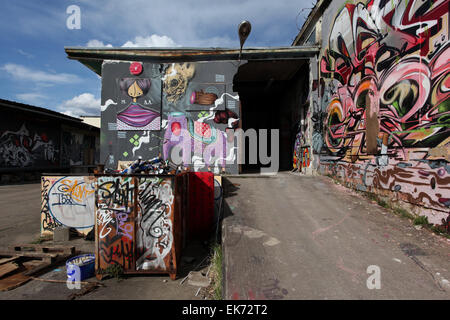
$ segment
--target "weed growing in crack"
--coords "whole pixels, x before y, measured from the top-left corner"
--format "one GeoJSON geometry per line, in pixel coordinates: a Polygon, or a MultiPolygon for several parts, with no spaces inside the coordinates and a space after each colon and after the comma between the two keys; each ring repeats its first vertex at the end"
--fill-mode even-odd
{"type": "Polygon", "coordinates": [[[414,225],[418,225],[427,226],[429,225],[428,218],[425,216],[418,216],[420,217],[416,217],[413,221],[414,225]]]}

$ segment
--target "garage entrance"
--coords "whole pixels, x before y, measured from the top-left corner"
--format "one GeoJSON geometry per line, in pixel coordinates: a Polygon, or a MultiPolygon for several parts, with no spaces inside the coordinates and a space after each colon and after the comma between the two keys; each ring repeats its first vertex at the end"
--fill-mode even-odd
{"type": "MultiPolygon", "coordinates": [[[[270,134],[273,129],[279,129],[279,171],[292,170],[293,150],[296,134],[301,128],[301,120],[306,118],[306,107],[309,89],[309,60],[303,59],[293,59],[291,60],[275,60],[251,61],[239,67],[238,73],[234,76],[234,91],[239,93],[241,104],[241,125],[243,130],[255,129],[258,135],[258,143],[260,139],[259,129],[268,129],[267,139],[268,147],[267,155],[273,159],[276,155],[272,155],[272,151],[276,152],[276,148],[270,144],[270,134]]],[[[260,172],[261,167],[271,167],[260,162],[259,156],[256,164],[249,164],[249,142],[246,138],[245,145],[245,164],[241,165],[240,173],[255,173],[260,172]]],[[[259,142],[258,144],[258,155],[259,153],[259,142]]]]}

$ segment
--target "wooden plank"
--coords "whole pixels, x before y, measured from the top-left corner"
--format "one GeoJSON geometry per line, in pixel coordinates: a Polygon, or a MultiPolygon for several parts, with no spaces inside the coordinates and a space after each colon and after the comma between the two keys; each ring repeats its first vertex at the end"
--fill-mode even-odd
{"type": "Polygon", "coordinates": [[[75,255],[73,254],[64,254],[66,255],[61,255],[57,256],[54,260],[50,261],[46,260],[40,261],[35,261],[38,263],[33,263],[33,264],[30,269],[26,271],[25,270],[24,275],[29,276],[36,275],[40,273],[42,273],[48,269],[52,268],[53,266],[61,263],[73,256],[75,255]]]}
{"type": "Polygon", "coordinates": [[[27,276],[26,276],[22,273],[17,273],[3,279],[0,279],[0,291],[6,291],[14,289],[22,285],[31,280],[31,278],[27,276]]]}
{"type": "Polygon", "coordinates": [[[33,268],[35,268],[43,264],[44,263],[40,260],[31,260],[29,261],[23,262],[22,265],[28,269],[26,270],[29,270],[33,268]]]}
{"type": "Polygon", "coordinates": [[[31,268],[23,273],[25,276],[29,276],[34,275],[50,267],[54,263],[42,262],[41,263],[31,268]]]}
{"type": "Polygon", "coordinates": [[[36,251],[41,251],[45,253],[56,252],[61,252],[69,254],[74,254],[75,252],[75,247],[73,246],[57,245],[50,245],[30,244],[17,244],[15,245],[10,247],[10,250],[19,252],[26,251],[30,252],[29,251],[23,249],[28,248],[33,249],[36,251]]]}
{"type": "Polygon", "coordinates": [[[0,278],[4,277],[5,276],[10,273],[19,269],[19,267],[17,264],[13,263],[8,263],[0,266],[0,278]]]}
{"type": "Polygon", "coordinates": [[[2,251],[1,250],[0,255],[8,256],[14,256],[21,257],[19,256],[25,257],[38,258],[48,262],[53,263],[58,256],[57,254],[46,253],[34,252],[24,252],[6,251],[2,251]]]}
{"type": "Polygon", "coordinates": [[[14,257],[4,258],[0,259],[0,265],[2,265],[9,262],[15,261],[21,258],[18,256],[12,256],[14,257]]]}

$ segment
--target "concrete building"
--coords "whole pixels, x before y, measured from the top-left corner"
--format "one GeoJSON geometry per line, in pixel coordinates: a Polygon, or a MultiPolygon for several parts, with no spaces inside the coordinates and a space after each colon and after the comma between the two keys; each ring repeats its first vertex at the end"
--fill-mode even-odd
{"type": "Polygon", "coordinates": [[[135,160],[140,156],[144,159],[150,159],[161,154],[164,158],[173,160],[172,156],[180,146],[188,152],[183,152],[183,164],[197,171],[212,171],[216,173],[240,173],[259,170],[263,167],[272,172],[292,169],[292,148],[300,117],[298,105],[306,102],[308,82],[300,82],[302,75],[307,74],[309,58],[317,55],[318,49],[312,45],[300,47],[258,48],[245,48],[240,56],[239,49],[197,48],[65,48],[69,58],[78,60],[102,77],[101,118],[101,162],[114,169],[119,161],[135,160]],[[260,155],[264,153],[280,160],[269,163],[260,155]],[[238,136],[235,129],[243,129],[250,137],[238,136]],[[278,130],[274,135],[274,143],[270,138],[274,128],[278,130]],[[260,143],[269,141],[267,149],[260,143]]]}
{"type": "Polygon", "coordinates": [[[196,171],[232,174],[258,171],[269,166],[262,155],[278,155],[279,164],[274,171],[294,169],[304,174],[325,174],[340,179],[348,186],[361,191],[374,193],[403,205],[418,215],[425,215],[430,223],[448,226],[450,217],[449,94],[449,0],[431,6],[414,1],[378,0],[347,2],[343,0],[320,0],[314,7],[291,47],[269,48],[246,48],[240,53],[238,49],[197,48],[65,48],[69,58],[78,60],[102,77],[101,160],[107,167],[116,168],[119,160],[149,159],[161,153],[166,160],[177,154],[196,171]],[[243,137],[236,135],[236,129],[256,132],[257,143],[246,143],[243,137]],[[271,140],[261,129],[278,129],[278,135],[265,147],[258,143],[271,140]],[[180,135],[184,129],[188,133],[186,137],[180,135]]]}
{"type": "Polygon", "coordinates": [[[90,125],[95,127],[100,128],[101,124],[101,117],[99,116],[80,116],[81,120],[86,123],[90,125]]]}
{"type": "Polygon", "coordinates": [[[348,186],[363,191],[371,192],[403,204],[418,215],[425,215],[430,223],[444,226],[449,230],[450,184],[450,138],[449,131],[450,123],[449,82],[450,78],[449,1],[432,2],[372,0],[368,1],[320,0],[311,12],[292,46],[315,45],[320,46],[320,53],[310,60],[309,69],[310,84],[309,103],[305,108],[306,119],[296,144],[297,154],[302,155],[305,149],[309,157],[304,171],[330,175],[339,179],[348,186]]]}
{"type": "Polygon", "coordinates": [[[0,104],[5,116],[0,119],[0,166],[1,182],[5,183],[26,180],[34,180],[39,179],[42,172],[88,172],[88,167],[97,164],[99,160],[99,129],[87,124],[76,118],[43,108],[6,100],[0,99],[0,104]]]}

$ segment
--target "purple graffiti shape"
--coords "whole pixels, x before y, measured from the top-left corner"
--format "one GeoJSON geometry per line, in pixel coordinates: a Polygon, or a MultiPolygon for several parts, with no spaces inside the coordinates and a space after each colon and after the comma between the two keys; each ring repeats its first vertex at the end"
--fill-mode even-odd
{"type": "Polygon", "coordinates": [[[147,125],[151,122],[157,117],[159,116],[159,113],[145,108],[137,104],[131,103],[126,109],[119,113],[118,112],[117,118],[123,122],[131,126],[136,127],[142,127],[147,125]]]}

